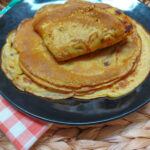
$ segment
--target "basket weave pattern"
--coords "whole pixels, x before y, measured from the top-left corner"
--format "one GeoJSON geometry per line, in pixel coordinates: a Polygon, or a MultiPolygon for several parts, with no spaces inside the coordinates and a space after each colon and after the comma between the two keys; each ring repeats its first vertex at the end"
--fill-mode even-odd
{"type": "MultiPolygon", "coordinates": [[[[59,125],[56,125],[52,124],[50,128],[45,135],[43,135],[31,149],[34,150],[150,150],[150,103],[149,103],[141,109],[121,119],[110,122],[109,123],[92,126],[78,127],[71,127],[59,125]]],[[[16,149],[10,142],[6,136],[0,131],[0,150],[16,150],[16,149]]],[[[0,9],[4,8],[6,5],[10,0],[0,0],[0,9]]],[[[150,0],[143,0],[143,2],[149,6],[150,6],[150,0]]]]}
{"type": "MultiPolygon", "coordinates": [[[[104,124],[97,125],[93,126],[77,127],[72,127],[56,125],[52,125],[51,127],[44,136],[40,138],[36,144],[32,147],[32,150],[87,150],[150,150],[150,103],[138,111],[129,115],[128,116],[118,120],[104,124]]],[[[0,132],[0,150],[15,150],[15,147],[12,145],[4,134],[0,132]]]]}

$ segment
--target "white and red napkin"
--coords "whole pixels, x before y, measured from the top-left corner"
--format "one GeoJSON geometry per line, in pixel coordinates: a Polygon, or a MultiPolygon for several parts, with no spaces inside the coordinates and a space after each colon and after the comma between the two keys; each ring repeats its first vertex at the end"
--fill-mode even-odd
{"type": "Polygon", "coordinates": [[[12,106],[1,96],[0,97],[0,129],[10,140],[16,147],[19,150],[28,150],[40,137],[42,135],[47,131],[50,126],[50,124],[45,123],[31,117],[27,116],[19,111],[17,110],[12,106]]]}

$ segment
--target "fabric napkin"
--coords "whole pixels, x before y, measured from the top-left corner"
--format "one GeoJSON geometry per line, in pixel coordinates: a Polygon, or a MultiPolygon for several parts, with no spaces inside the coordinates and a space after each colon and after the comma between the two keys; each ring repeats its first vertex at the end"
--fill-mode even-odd
{"type": "Polygon", "coordinates": [[[40,137],[41,136],[49,129],[50,125],[50,124],[45,123],[31,117],[27,116],[19,111],[17,110],[12,106],[1,96],[0,97],[0,129],[10,140],[16,147],[19,150],[28,150],[40,137]]]}

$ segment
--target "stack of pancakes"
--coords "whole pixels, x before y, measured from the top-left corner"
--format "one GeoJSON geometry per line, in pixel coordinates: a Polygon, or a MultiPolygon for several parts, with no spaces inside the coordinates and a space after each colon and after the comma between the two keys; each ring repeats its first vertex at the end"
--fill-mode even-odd
{"type": "Polygon", "coordinates": [[[71,97],[75,97],[81,99],[91,99],[99,97],[118,97],[126,94],[135,89],[138,85],[144,81],[148,74],[150,69],[150,40],[149,42],[150,37],[143,27],[127,16],[119,10],[108,5],[100,3],[92,3],[73,0],[75,1],[69,1],[64,4],[54,5],[47,5],[43,7],[36,13],[34,17],[23,20],[16,31],[12,31],[8,36],[7,41],[3,48],[2,55],[2,68],[7,77],[13,82],[15,86],[21,90],[29,92],[35,95],[53,99],[63,99],[71,97]]]}

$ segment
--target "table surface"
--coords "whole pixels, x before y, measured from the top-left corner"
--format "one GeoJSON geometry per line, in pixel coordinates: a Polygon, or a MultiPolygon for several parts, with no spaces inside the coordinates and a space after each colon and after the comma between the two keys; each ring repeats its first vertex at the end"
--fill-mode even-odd
{"type": "MultiPolygon", "coordinates": [[[[41,150],[52,150],[50,149],[57,150],[67,150],[84,149],[82,148],[89,150],[105,150],[109,148],[113,150],[129,149],[133,149],[150,150],[150,103],[148,104],[138,111],[122,119],[107,123],[89,127],[88,126],[84,127],[69,127],[57,125],[52,125],[52,126],[46,134],[41,138],[39,140],[32,148],[34,150],[36,149],[41,150]],[[101,139],[104,139],[105,137],[105,142],[101,139]]],[[[2,132],[0,132],[0,149],[9,150],[16,150],[16,149],[2,132]]],[[[0,10],[6,7],[9,1],[11,0],[0,0],[0,10]]],[[[149,6],[150,6],[150,0],[140,0],[143,2],[149,6]]]]}

